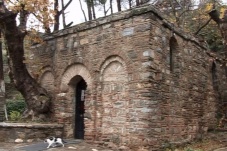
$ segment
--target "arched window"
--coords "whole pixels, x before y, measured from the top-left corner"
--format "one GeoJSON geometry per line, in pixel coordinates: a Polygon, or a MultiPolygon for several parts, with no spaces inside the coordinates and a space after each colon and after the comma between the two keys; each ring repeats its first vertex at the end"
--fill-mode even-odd
{"type": "Polygon", "coordinates": [[[212,79],[213,89],[217,91],[218,90],[218,86],[217,75],[216,63],[214,62],[213,61],[211,69],[212,79]]]}
{"type": "Polygon", "coordinates": [[[175,54],[177,49],[178,43],[177,45],[177,41],[174,35],[172,37],[171,35],[169,42],[170,52],[169,57],[170,57],[169,61],[170,65],[170,71],[172,71],[173,73],[174,69],[174,62],[175,54]]]}

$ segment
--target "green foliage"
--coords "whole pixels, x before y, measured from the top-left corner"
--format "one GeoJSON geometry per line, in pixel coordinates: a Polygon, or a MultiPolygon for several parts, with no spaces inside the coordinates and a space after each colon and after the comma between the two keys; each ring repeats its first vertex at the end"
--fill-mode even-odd
{"type": "Polygon", "coordinates": [[[15,100],[17,101],[13,100],[8,101],[6,103],[7,111],[8,115],[12,114],[10,113],[14,111],[21,113],[20,114],[25,110],[26,104],[24,100],[15,100]]]}
{"type": "Polygon", "coordinates": [[[176,148],[177,147],[173,144],[167,141],[165,141],[165,143],[163,145],[163,150],[168,151],[174,151],[176,148]]]}
{"type": "Polygon", "coordinates": [[[19,121],[21,118],[21,113],[17,111],[13,111],[9,113],[11,114],[9,116],[11,121],[19,121]]]}
{"type": "MultiPolygon", "coordinates": [[[[210,17],[208,13],[213,9],[214,2],[215,4],[215,8],[219,13],[220,11],[220,18],[222,18],[225,10],[227,9],[227,6],[223,5],[219,2],[210,0],[205,0],[207,1],[201,1],[197,7],[189,8],[187,7],[190,6],[195,6],[193,5],[188,5],[193,1],[181,1],[184,2],[180,8],[180,10],[178,5],[174,6],[173,7],[173,8],[170,7],[171,11],[164,11],[164,13],[170,22],[172,22],[174,26],[177,26],[183,29],[185,32],[193,34],[198,37],[198,39],[202,42],[206,42],[210,50],[215,52],[219,52],[223,51],[224,46],[223,45],[223,37],[217,24],[212,20],[210,22],[210,17]]],[[[168,1],[166,1],[165,5],[171,6],[170,2],[175,2],[172,0],[168,1]]]]}
{"type": "Polygon", "coordinates": [[[21,100],[22,102],[24,98],[23,97],[21,94],[22,93],[18,93],[14,95],[14,99],[17,100],[21,100]]]}
{"type": "Polygon", "coordinates": [[[221,30],[219,30],[217,25],[213,23],[213,21],[205,27],[198,35],[198,36],[202,37],[206,41],[209,46],[210,50],[218,52],[216,51],[222,51],[224,47],[223,45],[222,38],[220,31],[221,30]]]}
{"type": "MultiPolygon", "coordinates": [[[[212,9],[213,3],[204,3],[206,4],[201,4],[198,9],[195,9],[189,13],[187,13],[187,15],[185,18],[185,23],[186,21],[185,27],[184,25],[186,31],[196,34],[197,38],[198,36],[200,40],[205,41],[208,45],[209,49],[212,51],[219,52],[223,50],[223,38],[221,34],[220,30],[218,26],[213,20],[209,21],[210,17],[209,18],[208,12],[212,9]]],[[[225,6],[221,5],[216,5],[216,9],[220,12],[223,12],[223,10],[221,10],[225,8],[225,6]]]]}

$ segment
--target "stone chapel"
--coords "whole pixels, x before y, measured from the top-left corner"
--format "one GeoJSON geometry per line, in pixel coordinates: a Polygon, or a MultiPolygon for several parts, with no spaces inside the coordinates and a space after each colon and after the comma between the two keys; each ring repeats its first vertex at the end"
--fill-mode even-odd
{"type": "Polygon", "coordinates": [[[41,73],[38,79],[41,85],[48,90],[53,97],[52,108],[52,119],[56,122],[64,124],[64,137],[71,138],[81,139],[106,145],[111,144],[118,146],[124,145],[130,147],[146,147],[152,150],[158,149],[166,143],[170,143],[187,142],[200,137],[210,129],[214,128],[217,124],[216,114],[217,98],[213,83],[216,72],[211,68],[215,64],[211,61],[212,57],[208,55],[206,47],[195,38],[175,27],[169,22],[151,5],[144,6],[121,12],[105,17],[90,21],[44,36],[45,43],[33,45],[30,59],[36,59],[36,63],[28,65],[31,71],[35,71],[39,69],[41,73]]]}

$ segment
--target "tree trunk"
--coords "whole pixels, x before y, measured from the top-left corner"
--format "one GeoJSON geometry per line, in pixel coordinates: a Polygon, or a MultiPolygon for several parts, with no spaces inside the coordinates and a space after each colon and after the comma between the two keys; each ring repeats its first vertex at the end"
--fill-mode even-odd
{"type": "Polygon", "coordinates": [[[127,1],[129,2],[129,7],[131,10],[132,6],[132,0],[127,1]]]}
{"type": "Polygon", "coordinates": [[[15,85],[15,86],[21,93],[25,99],[28,111],[27,109],[27,115],[32,115],[33,119],[35,117],[41,117],[40,114],[46,115],[50,112],[50,108],[51,98],[47,93],[45,89],[44,89],[32,78],[28,72],[28,71],[24,62],[25,58],[24,57],[24,38],[26,34],[17,27],[16,21],[16,17],[17,15],[10,12],[7,12],[5,20],[4,18],[2,21],[0,17],[0,28],[2,28],[3,35],[6,41],[6,48],[8,52],[10,60],[9,59],[10,64],[9,65],[10,71],[12,76],[11,77],[15,85]]]}
{"type": "Polygon", "coordinates": [[[136,0],[136,6],[139,6],[140,5],[140,1],[138,0],[136,0]]]}
{"type": "Polygon", "coordinates": [[[91,5],[92,9],[93,19],[96,19],[95,6],[94,8],[95,3],[94,5],[94,0],[91,0],[91,5]]]}
{"type": "Polygon", "coordinates": [[[88,14],[88,20],[92,20],[92,13],[90,0],[87,0],[87,4],[88,14]]]}
{"type": "Polygon", "coordinates": [[[3,122],[4,118],[4,114],[5,98],[5,87],[4,78],[3,65],[3,61],[2,48],[1,33],[1,28],[0,31],[0,122],[3,122]]]}
{"type": "Polygon", "coordinates": [[[58,10],[58,6],[59,6],[58,0],[55,0],[54,5],[54,9],[56,14],[54,16],[55,23],[54,24],[54,31],[58,31],[59,29],[59,21],[60,23],[59,19],[60,15],[58,10]]]}
{"type": "Polygon", "coordinates": [[[144,4],[150,1],[148,0],[141,0],[140,5],[144,4]]]}
{"type": "Polygon", "coordinates": [[[117,0],[117,5],[118,11],[121,11],[121,0],[117,0]]]}
{"type": "Polygon", "coordinates": [[[111,14],[113,14],[113,9],[112,0],[110,0],[110,6],[111,14]]]}
{"type": "Polygon", "coordinates": [[[65,8],[64,4],[64,0],[61,0],[62,6],[62,18],[63,24],[63,28],[66,28],[66,24],[65,15],[64,6],[65,8]]]}
{"type": "Polygon", "coordinates": [[[105,17],[107,13],[106,9],[106,6],[104,2],[103,7],[104,11],[104,15],[105,17]]]}

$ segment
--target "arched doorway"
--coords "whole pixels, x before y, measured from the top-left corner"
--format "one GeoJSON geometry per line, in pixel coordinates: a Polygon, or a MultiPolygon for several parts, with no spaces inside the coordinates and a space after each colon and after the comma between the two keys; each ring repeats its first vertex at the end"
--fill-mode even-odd
{"type": "Polygon", "coordinates": [[[84,110],[85,95],[85,91],[87,87],[87,85],[83,78],[81,76],[81,78],[75,86],[75,119],[74,134],[74,138],[79,139],[84,139],[84,116],[85,108],[84,110]]]}
{"type": "MultiPolygon", "coordinates": [[[[61,93],[64,93],[67,103],[65,103],[65,109],[67,109],[63,112],[67,113],[67,119],[65,119],[64,132],[65,136],[69,138],[84,139],[89,137],[90,136],[86,136],[93,127],[94,125],[94,120],[90,119],[95,115],[91,114],[94,113],[94,107],[90,102],[91,98],[93,98],[93,90],[95,89],[92,89],[93,85],[93,78],[90,74],[89,71],[84,65],[80,64],[73,64],[68,67],[63,73],[60,85],[60,89],[61,93]],[[79,104],[85,105],[85,107],[86,119],[89,119],[88,120],[84,120],[85,116],[79,116],[80,114],[79,109],[76,108],[80,106],[79,104]],[[84,95],[84,89],[86,90],[85,93],[85,100],[84,102],[80,102],[81,98],[81,96],[80,98],[82,91],[84,95]]],[[[55,113],[61,113],[59,114],[63,116],[66,114],[62,114],[62,110],[56,110],[55,113]]],[[[58,97],[59,96],[61,100],[61,95],[57,95],[57,98],[58,97]]]]}

